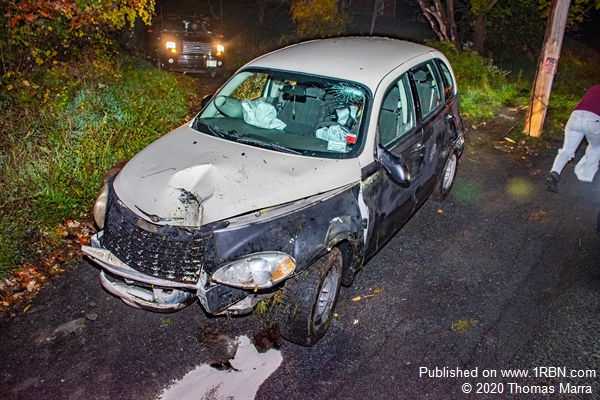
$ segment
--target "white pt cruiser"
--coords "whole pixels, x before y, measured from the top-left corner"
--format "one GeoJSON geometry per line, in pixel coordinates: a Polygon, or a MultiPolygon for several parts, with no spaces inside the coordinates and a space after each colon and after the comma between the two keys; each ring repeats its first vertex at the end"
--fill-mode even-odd
{"type": "Polygon", "coordinates": [[[430,198],[442,201],[450,191],[464,143],[456,81],[449,62],[440,51],[414,43],[373,37],[317,40],[293,45],[257,58],[240,69],[206,103],[196,118],[154,142],[134,157],[105,184],[93,210],[99,231],[83,251],[100,266],[102,286],[131,306],[162,312],[175,311],[197,300],[211,314],[241,314],[250,312],[257,303],[282,291],[276,314],[282,337],[307,347],[317,342],[328,328],[341,285],[350,285],[363,264],[430,198]]]}

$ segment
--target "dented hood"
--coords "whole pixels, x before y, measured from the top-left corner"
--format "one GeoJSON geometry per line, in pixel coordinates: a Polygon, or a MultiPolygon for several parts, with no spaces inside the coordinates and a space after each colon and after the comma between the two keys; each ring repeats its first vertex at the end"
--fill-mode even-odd
{"type": "Polygon", "coordinates": [[[184,226],[198,226],[322,193],[356,182],[360,179],[360,166],[356,159],[335,160],[283,153],[228,141],[199,132],[185,125],[159,139],[144,149],[129,161],[114,181],[114,190],[123,203],[130,209],[147,220],[155,223],[184,226]]]}

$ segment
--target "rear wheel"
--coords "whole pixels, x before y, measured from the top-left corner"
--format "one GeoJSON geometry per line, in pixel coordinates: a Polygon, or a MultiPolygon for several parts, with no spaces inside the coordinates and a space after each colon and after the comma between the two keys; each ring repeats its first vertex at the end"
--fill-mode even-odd
{"type": "Polygon", "coordinates": [[[453,151],[447,159],[444,167],[443,174],[440,178],[431,196],[432,200],[437,201],[444,201],[449,194],[455,179],[456,172],[458,161],[458,156],[453,151]]]}
{"type": "Polygon", "coordinates": [[[342,267],[342,255],[338,247],[334,249],[319,259],[306,270],[287,281],[284,287],[277,315],[281,333],[284,338],[299,345],[310,346],[316,343],[324,334],[328,328],[338,296],[340,287],[342,267]]]}

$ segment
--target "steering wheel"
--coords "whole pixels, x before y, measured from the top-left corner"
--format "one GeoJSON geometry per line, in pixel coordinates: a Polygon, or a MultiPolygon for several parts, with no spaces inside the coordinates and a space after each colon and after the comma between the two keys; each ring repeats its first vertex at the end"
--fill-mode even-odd
{"type": "Polygon", "coordinates": [[[226,96],[220,95],[214,100],[214,104],[218,111],[222,114],[228,117],[233,118],[243,118],[243,114],[241,102],[239,100],[226,96]]]}

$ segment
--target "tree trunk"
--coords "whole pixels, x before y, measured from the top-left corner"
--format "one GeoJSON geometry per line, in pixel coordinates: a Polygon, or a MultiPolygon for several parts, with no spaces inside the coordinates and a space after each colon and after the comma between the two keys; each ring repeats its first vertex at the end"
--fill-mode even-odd
{"type": "Polygon", "coordinates": [[[258,25],[261,26],[264,24],[264,20],[265,14],[269,6],[269,2],[265,0],[259,0],[258,3],[258,25]]]}
{"type": "Polygon", "coordinates": [[[486,18],[486,14],[479,14],[474,21],[473,26],[474,24],[474,44],[473,42],[474,49],[479,55],[483,55],[484,50],[485,30],[486,18]]]}
{"type": "Polygon", "coordinates": [[[482,12],[478,14],[473,22],[474,26],[474,48],[477,52],[479,54],[483,56],[484,50],[484,46],[486,31],[486,19],[487,15],[498,2],[500,0],[491,0],[486,8],[482,12]]]}
{"type": "Polygon", "coordinates": [[[457,50],[460,50],[460,43],[458,37],[454,15],[454,0],[446,0],[445,4],[440,0],[434,0],[432,5],[427,4],[425,0],[417,0],[422,11],[439,40],[444,41],[449,41],[453,43],[457,50]]]}
{"type": "Polygon", "coordinates": [[[460,52],[460,41],[458,35],[456,24],[454,16],[454,4],[453,0],[447,0],[447,19],[450,31],[450,38],[454,45],[456,50],[460,52]]]}
{"type": "Polygon", "coordinates": [[[380,4],[382,0],[375,0],[374,5],[371,22],[370,31],[370,36],[373,36],[377,15],[379,7],[380,4]]]}
{"type": "Polygon", "coordinates": [[[448,41],[447,29],[446,22],[442,16],[442,13],[440,0],[435,0],[434,5],[428,6],[425,2],[425,0],[417,0],[419,4],[424,15],[429,22],[434,32],[440,41],[448,41]]]}

